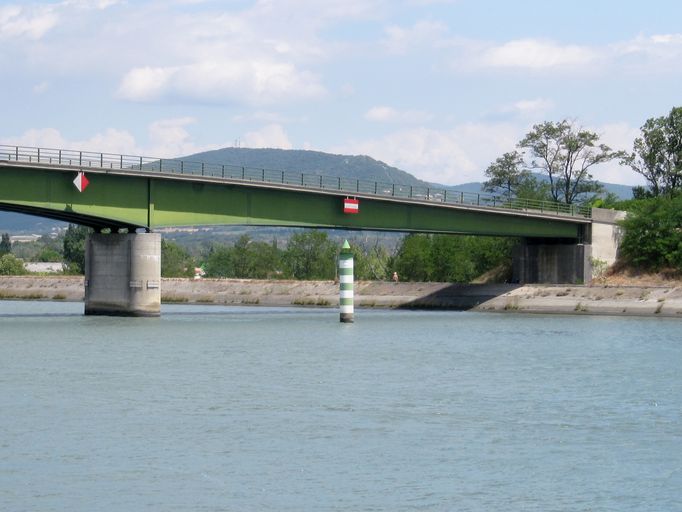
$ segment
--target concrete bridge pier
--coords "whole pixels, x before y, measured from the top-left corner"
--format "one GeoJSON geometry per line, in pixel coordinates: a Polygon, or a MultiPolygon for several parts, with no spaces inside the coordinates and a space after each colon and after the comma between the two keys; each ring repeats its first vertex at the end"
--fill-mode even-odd
{"type": "Polygon", "coordinates": [[[160,316],[160,303],[161,235],[157,233],[92,233],[86,241],[85,278],[85,315],[146,316],[160,316]]]}

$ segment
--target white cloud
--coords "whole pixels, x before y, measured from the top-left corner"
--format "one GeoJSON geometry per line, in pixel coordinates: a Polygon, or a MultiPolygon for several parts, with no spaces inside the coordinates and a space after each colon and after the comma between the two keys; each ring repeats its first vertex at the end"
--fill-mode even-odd
{"type": "Polygon", "coordinates": [[[682,57],[682,34],[660,34],[647,37],[641,35],[631,40],[612,44],[609,48],[609,54],[613,60],[626,65],[638,71],[644,70],[649,71],[667,72],[679,70],[679,61],[682,57]]]}
{"type": "Polygon", "coordinates": [[[119,97],[133,101],[156,101],[177,98],[222,103],[239,101],[254,105],[265,105],[299,99],[312,99],[322,97],[326,92],[317,77],[306,71],[299,71],[292,64],[267,60],[247,60],[229,59],[222,62],[205,61],[186,66],[159,68],[136,68],[129,71],[124,77],[118,90],[119,97]]]}
{"type": "Polygon", "coordinates": [[[550,41],[531,39],[523,39],[510,41],[500,46],[495,46],[484,51],[479,60],[480,65],[487,67],[504,68],[520,68],[536,70],[551,68],[573,68],[590,64],[598,58],[598,52],[589,47],[574,45],[560,45],[550,41]]]}
{"type": "Polygon", "coordinates": [[[391,25],[385,29],[385,38],[383,42],[384,46],[392,53],[403,54],[410,50],[414,51],[417,48],[423,46],[436,46],[442,39],[447,31],[447,27],[443,23],[430,21],[419,21],[411,27],[406,28],[395,25],[391,25]]]}
{"type": "Polygon", "coordinates": [[[219,149],[216,145],[208,145],[199,146],[193,142],[191,136],[186,127],[196,122],[196,118],[188,117],[183,118],[165,119],[155,121],[150,124],[148,128],[150,147],[145,150],[145,154],[157,157],[172,158],[195,153],[211,149],[219,149]]]}
{"type": "Polygon", "coordinates": [[[25,131],[21,136],[6,138],[2,144],[57,149],[85,150],[99,152],[135,154],[139,152],[133,135],[126,131],[110,128],[85,140],[70,140],[64,137],[59,130],[52,128],[36,128],[25,131]]]}
{"type": "Polygon", "coordinates": [[[59,19],[53,8],[49,5],[45,6],[27,7],[18,5],[9,5],[0,8],[0,39],[25,39],[36,40],[41,39],[44,35],[56,25],[59,19]]]}
{"type": "Polygon", "coordinates": [[[123,98],[135,101],[151,101],[159,99],[167,89],[170,78],[177,69],[169,68],[157,68],[145,67],[133,69],[124,76],[118,90],[118,95],[123,98]]]}
{"type": "Polygon", "coordinates": [[[185,118],[165,119],[154,121],[148,127],[148,143],[143,145],[138,142],[133,134],[127,131],[113,128],[108,128],[85,139],[71,139],[64,137],[60,131],[54,128],[47,128],[29,129],[20,136],[3,139],[2,144],[57,149],[66,149],[152,157],[171,158],[219,148],[227,146],[227,144],[196,144],[186,127],[196,122],[194,118],[186,117],[185,118]]]}
{"type": "Polygon", "coordinates": [[[42,82],[37,84],[32,89],[35,94],[43,94],[49,90],[49,84],[46,80],[42,82]]]}
{"type": "Polygon", "coordinates": [[[254,148],[269,148],[292,149],[292,144],[282,126],[278,124],[269,124],[256,131],[249,132],[241,139],[242,146],[254,148]]]}
{"type": "Polygon", "coordinates": [[[313,23],[318,24],[334,20],[351,19],[371,19],[379,15],[388,4],[388,0],[326,0],[322,2],[318,0],[258,0],[253,10],[256,15],[270,18],[291,19],[293,12],[306,25],[313,23]]]}
{"type": "Polygon", "coordinates": [[[364,116],[367,120],[375,122],[394,123],[404,123],[408,124],[417,123],[424,123],[430,121],[433,117],[432,115],[426,112],[418,110],[408,110],[400,111],[388,106],[377,106],[369,109],[364,116]]]}
{"type": "Polygon", "coordinates": [[[275,112],[263,111],[255,111],[247,113],[232,116],[231,121],[239,123],[257,121],[255,122],[277,123],[281,123],[286,121],[281,114],[275,112]]]}
{"type": "Polygon", "coordinates": [[[523,132],[517,127],[504,123],[465,123],[448,130],[435,130],[422,127],[413,129],[394,132],[381,138],[364,141],[353,141],[331,151],[339,153],[364,154],[383,161],[409,172],[424,180],[446,184],[457,184],[481,180],[485,169],[489,163],[506,151],[513,149],[523,132]]]}
{"type": "Polygon", "coordinates": [[[63,0],[61,3],[62,6],[73,6],[85,9],[92,9],[103,10],[115,5],[122,3],[121,0],[63,0]]]}
{"type": "MultiPolygon", "coordinates": [[[[600,135],[600,142],[605,144],[614,150],[631,152],[634,139],[641,135],[640,130],[625,123],[611,123],[588,129],[600,135]]],[[[626,166],[621,166],[617,159],[612,161],[592,168],[592,173],[596,179],[610,183],[615,183],[631,185],[640,185],[644,184],[643,178],[626,166]]]]}
{"type": "Polygon", "coordinates": [[[544,98],[538,98],[534,99],[528,99],[520,100],[504,106],[499,110],[503,113],[515,114],[527,118],[536,118],[544,115],[554,108],[554,103],[552,100],[544,98]]]}

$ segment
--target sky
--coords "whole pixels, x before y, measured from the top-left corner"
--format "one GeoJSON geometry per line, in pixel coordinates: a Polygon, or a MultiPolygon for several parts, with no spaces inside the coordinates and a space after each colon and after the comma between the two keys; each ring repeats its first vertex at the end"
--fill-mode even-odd
{"type": "MultiPolygon", "coordinates": [[[[481,180],[488,165],[515,145],[537,123],[567,119],[598,134],[613,149],[630,150],[646,119],[661,116],[682,103],[682,1],[576,0],[571,2],[459,0],[75,0],[33,2],[0,1],[0,144],[76,149],[158,157],[173,157],[230,146],[317,150],[341,154],[364,154],[401,168],[422,179],[450,185],[481,180]]],[[[596,179],[631,185],[644,183],[640,176],[614,162],[593,169],[596,179]]]]}

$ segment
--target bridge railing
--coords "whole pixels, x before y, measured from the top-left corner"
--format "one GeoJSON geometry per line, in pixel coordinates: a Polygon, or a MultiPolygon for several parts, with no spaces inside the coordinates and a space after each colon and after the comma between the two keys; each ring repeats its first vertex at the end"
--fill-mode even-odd
{"type": "Polygon", "coordinates": [[[326,176],[321,174],[267,169],[175,159],[165,159],[126,155],[70,150],[0,145],[0,161],[23,162],[81,169],[88,168],[135,172],[147,172],[171,175],[179,174],[214,177],[232,181],[247,181],[323,190],[335,190],[351,195],[356,194],[371,195],[495,208],[589,218],[592,208],[555,202],[514,198],[434,187],[371,181],[351,178],[326,176]]]}

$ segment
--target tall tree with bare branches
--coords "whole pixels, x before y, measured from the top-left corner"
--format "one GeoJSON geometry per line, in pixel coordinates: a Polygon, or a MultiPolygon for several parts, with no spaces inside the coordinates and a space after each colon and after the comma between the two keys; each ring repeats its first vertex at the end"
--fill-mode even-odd
{"type": "Polygon", "coordinates": [[[584,129],[567,120],[557,122],[546,122],[537,125],[519,142],[518,146],[527,150],[531,159],[530,168],[547,175],[550,187],[550,192],[554,200],[572,205],[581,194],[601,192],[602,187],[593,177],[590,171],[593,166],[607,162],[622,155],[606,145],[599,143],[599,136],[595,133],[584,129]]]}

